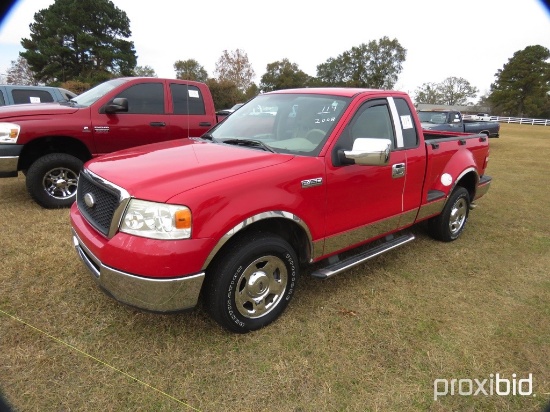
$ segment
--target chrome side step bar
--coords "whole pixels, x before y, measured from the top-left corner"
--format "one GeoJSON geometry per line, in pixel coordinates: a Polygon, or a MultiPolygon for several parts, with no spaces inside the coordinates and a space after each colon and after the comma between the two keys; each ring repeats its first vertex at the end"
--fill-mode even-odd
{"type": "Polygon", "coordinates": [[[337,262],[330,264],[323,268],[317,270],[312,273],[312,276],[319,278],[325,279],[333,276],[347,270],[368,260],[396,248],[405,244],[415,239],[414,234],[406,234],[393,238],[389,236],[385,242],[366,251],[337,262]]]}

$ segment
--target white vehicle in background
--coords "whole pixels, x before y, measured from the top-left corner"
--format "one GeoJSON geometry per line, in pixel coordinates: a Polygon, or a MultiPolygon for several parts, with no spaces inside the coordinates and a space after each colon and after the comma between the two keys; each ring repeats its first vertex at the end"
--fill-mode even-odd
{"type": "Polygon", "coordinates": [[[478,113],[478,114],[471,116],[472,121],[473,120],[482,121],[489,121],[491,120],[491,116],[489,114],[485,113],[478,113]]]}

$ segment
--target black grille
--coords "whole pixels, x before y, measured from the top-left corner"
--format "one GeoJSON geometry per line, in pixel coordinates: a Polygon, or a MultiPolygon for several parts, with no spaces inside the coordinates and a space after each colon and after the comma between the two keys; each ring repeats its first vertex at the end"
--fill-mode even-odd
{"type": "Polygon", "coordinates": [[[80,211],[89,223],[105,236],[108,236],[109,230],[113,216],[119,204],[120,198],[120,194],[112,189],[102,185],[98,182],[96,182],[84,173],[80,173],[78,181],[77,196],[77,204],[80,211]],[[90,208],[85,201],[86,194],[92,195],[95,204],[90,208]]]}

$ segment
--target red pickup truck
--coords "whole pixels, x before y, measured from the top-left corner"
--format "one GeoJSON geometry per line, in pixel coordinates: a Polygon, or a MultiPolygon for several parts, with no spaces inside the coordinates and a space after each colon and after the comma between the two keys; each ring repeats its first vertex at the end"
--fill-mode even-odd
{"type": "Polygon", "coordinates": [[[67,102],[17,105],[0,107],[0,177],[16,177],[21,170],[26,174],[26,186],[31,196],[37,203],[46,208],[68,207],[74,202],[79,172],[84,162],[94,157],[134,146],[191,136],[200,136],[218,122],[211,93],[206,84],[183,80],[133,77],[114,79],[101,84],[67,102]]]}
{"type": "Polygon", "coordinates": [[[424,133],[409,95],[396,91],[338,88],[310,88],[278,91],[257,96],[200,138],[176,140],[123,151],[87,162],[78,183],[78,196],[70,211],[74,247],[99,286],[118,301],[150,311],[171,312],[196,306],[200,294],[210,315],[227,330],[242,333],[261,328],[278,318],[295,292],[301,266],[320,261],[312,276],[327,278],[415,239],[406,229],[426,219],[432,236],[443,241],[453,241],[462,233],[474,201],[487,193],[492,179],[484,173],[489,159],[488,137],[484,135],[442,132],[424,133]]]}

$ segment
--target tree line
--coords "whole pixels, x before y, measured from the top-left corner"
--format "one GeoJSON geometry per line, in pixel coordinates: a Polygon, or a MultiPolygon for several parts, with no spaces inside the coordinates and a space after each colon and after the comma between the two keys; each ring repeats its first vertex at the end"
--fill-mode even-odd
{"type": "MultiPolygon", "coordinates": [[[[35,13],[34,20],[30,25],[30,37],[20,40],[24,50],[7,72],[7,82],[11,84],[38,84],[59,85],[75,92],[80,93],[108,79],[124,76],[140,76],[157,77],[154,68],[138,66],[134,43],[126,39],[131,36],[130,21],[125,12],[116,7],[110,0],[56,0],[52,5],[35,13]]],[[[268,64],[257,86],[253,81],[256,75],[244,50],[224,50],[215,65],[214,76],[210,76],[201,64],[194,59],[178,60],[173,64],[176,78],[206,82],[211,89],[217,109],[230,107],[235,103],[245,101],[259,93],[281,89],[301,87],[357,87],[393,89],[398,79],[408,51],[397,40],[383,37],[354,47],[318,65],[316,76],[310,76],[301,70],[298,65],[285,58],[268,64]]],[[[479,99],[478,104],[491,107],[494,115],[550,118],[550,50],[537,44],[516,52],[497,73],[489,93],[479,99]]],[[[438,83],[425,83],[416,89],[412,96],[415,103],[465,105],[480,92],[465,79],[452,76],[438,83]]]]}

